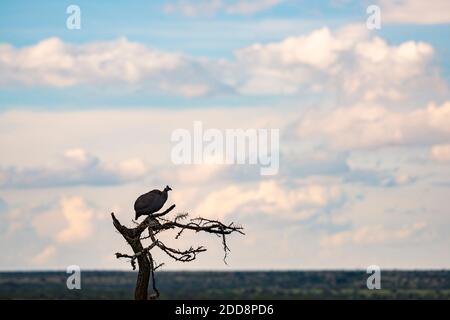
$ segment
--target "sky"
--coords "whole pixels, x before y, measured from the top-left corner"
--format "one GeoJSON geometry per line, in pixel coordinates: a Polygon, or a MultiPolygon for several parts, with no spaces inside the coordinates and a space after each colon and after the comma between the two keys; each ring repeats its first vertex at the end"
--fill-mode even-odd
{"type": "Polygon", "coordinates": [[[450,2],[443,0],[354,1],[348,0],[308,1],[295,0],[125,1],[14,1],[0,1],[0,252],[0,270],[29,270],[64,269],[71,264],[86,269],[129,269],[129,263],[115,259],[115,252],[129,253],[129,248],[112,226],[110,212],[114,212],[122,223],[132,226],[134,200],[141,194],[170,184],[172,190],[166,205],[177,204],[175,212],[239,223],[245,228],[246,236],[232,235],[229,240],[231,253],[225,266],[220,239],[206,235],[188,233],[176,241],[173,234],[163,236],[163,242],[181,248],[204,244],[209,249],[190,264],[173,262],[157,252],[157,262],[164,262],[164,270],[351,269],[377,265],[382,268],[450,268],[450,58],[450,2]],[[261,176],[258,166],[234,164],[174,164],[171,158],[173,131],[180,128],[191,130],[197,120],[207,129],[279,129],[280,164],[277,175],[261,176]],[[380,7],[381,29],[369,29],[366,24],[370,4],[380,7]],[[67,29],[68,6],[79,6],[81,29],[67,29]]]}

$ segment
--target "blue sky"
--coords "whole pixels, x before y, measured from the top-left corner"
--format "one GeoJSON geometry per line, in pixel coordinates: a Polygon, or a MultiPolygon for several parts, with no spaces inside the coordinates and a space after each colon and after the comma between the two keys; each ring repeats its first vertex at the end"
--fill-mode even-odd
{"type": "Polygon", "coordinates": [[[447,1],[372,1],[381,8],[381,30],[367,30],[366,23],[368,1],[221,0],[199,1],[1,1],[0,6],[0,207],[0,249],[3,253],[0,269],[58,269],[74,263],[89,269],[125,269],[128,265],[115,259],[112,253],[127,249],[111,228],[109,213],[114,210],[122,221],[130,220],[133,200],[143,192],[169,184],[173,189],[169,201],[185,212],[242,223],[248,232],[244,238],[231,238],[230,268],[221,264],[221,245],[214,239],[189,235],[176,245],[183,247],[200,241],[209,247],[206,254],[190,266],[167,263],[167,269],[278,269],[363,268],[374,263],[384,268],[450,268],[450,218],[448,194],[450,183],[450,7],[447,1]],[[246,165],[176,165],[171,162],[171,133],[178,128],[190,129],[198,119],[208,128],[280,129],[280,171],[276,176],[260,177],[259,168],[246,165]],[[66,7],[73,3],[81,7],[81,30],[66,29],[66,7]]]}

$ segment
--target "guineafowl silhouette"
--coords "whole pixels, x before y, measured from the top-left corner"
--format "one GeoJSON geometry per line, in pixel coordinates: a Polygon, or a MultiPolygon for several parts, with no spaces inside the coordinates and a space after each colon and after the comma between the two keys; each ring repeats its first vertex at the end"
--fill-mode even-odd
{"type": "Polygon", "coordinates": [[[166,186],[163,191],[158,190],[156,189],[142,195],[138,197],[134,204],[135,214],[136,221],[140,216],[145,215],[149,215],[154,213],[161,209],[167,200],[168,196],[168,191],[173,190],[168,186],[166,186]]]}

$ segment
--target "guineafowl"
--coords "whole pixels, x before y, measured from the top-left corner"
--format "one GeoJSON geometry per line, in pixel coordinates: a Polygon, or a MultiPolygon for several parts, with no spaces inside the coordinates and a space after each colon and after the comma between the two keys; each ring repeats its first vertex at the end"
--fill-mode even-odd
{"type": "Polygon", "coordinates": [[[167,200],[168,196],[168,191],[173,190],[168,186],[166,186],[163,191],[161,191],[156,189],[149,192],[138,197],[134,204],[135,214],[136,221],[140,216],[145,215],[149,215],[156,212],[161,209],[167,200]]]}

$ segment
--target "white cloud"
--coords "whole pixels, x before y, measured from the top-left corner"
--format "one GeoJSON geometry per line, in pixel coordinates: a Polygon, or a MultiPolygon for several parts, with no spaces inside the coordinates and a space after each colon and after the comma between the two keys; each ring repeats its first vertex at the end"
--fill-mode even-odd
{"type": "Polygon", "coordinates": [[[63,215],[65,219],[68,224],[67,227],[59,232],[56,237],[57,241],[63,243],[83,240],[87,238],[92,234],[93,230],[92,220],[93,216],[93,210],[87,206],[83,199],[79,197],[71,197],[62,199],[61,203],[61,207],[63,215]]]}
{"type": "Polygon", "coordinates": [[[316,214],[326,207],[337,203],[341,200],[342,194],[337,186],[327,186],[313,183],[305,185],[299,185],[294,188],[289,188],[274,180],[270,180],[250,185],[232,185],[210,193],[200,203],[193,212],[197,215],[208,217],[212,217],[221,219],[231,214],[255,214],[255,213],[271,215],[284,218],[296,220],[304,220],[316,214]]]}
{"type": "Polygon", "coordinates": [[[432,146],[431,151],[431,155],[434,160],[442,162],[450,162],[450,144],[446,144],[444,145],[438,145],[432,146]]]}
{"type": "Polygon", "coordinates": [[[84,150],[80,148],[76,148],[72,149],[67,149],[64,153],[65,160],[72,162],[77,165],[81,166],[85,166],[89,165],[94,164],[98,161],[97,160],[96,158],[89,154],[84,150]]]}
{"type": "Polygon", "coordinates": [[[124,180],[143,177],[144,175],[148,173],[148,168],[144,162],[140,159],[136,158],[131,159],[125,160],[119,163],[117,167],[119,175],[123,177],[124,180]]]}
{"type": "Polygon", "coordinates": [[[269,9],[285,1],[283,0],[236,0],[232,1],[226,0],[181,0],[173,3],[169,3],[164,6],[164,11],[167,13],[178,13],[189,17],[202,16],[212,16],[222,11],[230,15],[252,15],[269,9]]]}
{"type": "Polygon", "coordinates": [[[75,187],[80,185],[99,186],[121,185],[127,183],[143,184],[160,177],[162,172],[166,173],[164,184],[177,179],[181,181],[196,181],[208,179],[209,173],[227,166],[207,167],[198,168],[198,174],[192,174],[196,169],[191,165],[171,167],[171,149],[174,144],[170,140],[172,131],[178,128],[193,130],[193,121],[201,119],[204,123],[204,128],[216,128],[223,130],[230,128],[280,128],[290,121],[288,114],[296,114],[295,110],[279,113],[276,109],[265,107],[251,107],[235,109],[231,118],[230,109],[225,107],[199,108],[186,110],[159,108],[116,110],[103,110],[56,112],[10,111],[0,114],[0,126],[3,130],[0,136],[0,150],[6,150],[2,154],[0,173],[4,175],[2,189],[13,188],[75,187]]]}
{"type": "Polygon", "coordinates": [[[0,184],[0,187],[7,188],[33,188],[82,185],[100,185],[119,184],[129,182],[144,177],[149,171],[147,165],[140,159],[136,158],[128,159],[115,163],[102,161],[97,157],[80,148],[64,150],[62,159],[45,166],[26,168],[18,168],[14,167],[0,168],[0,172],[4,177],[0,184]]]}
{"type": "Polygon", "coordinates": [[[409,41],[396,45],[390,45],[382,38],[371,36],[365,27],[358,25],[351,25],[333,32],[326,28],[316,30],[306,35],[288,38],[282,41],[263,45],[257,44],[236,51],[236,64],[235,77],[239,79],[235,85],[238,91],[244,94],[286,94],[309,93],[326,95],[335,92],[341,101],[376,101],[380,99],[398,101],[418,95],[433,96],[445,94],[447,87],[444,80],[437,74],[436,68],[432,65],[434,50],[428,43],[409,41]]]}
{"type": "Polygon", "coordinates": [[[450,23],[450,2],[446,0],[431,0],[427,1],[419,0],[380,0],[382,22],[393,23],[422,24],[443,24],[450,23]]]}
{"type": "Polygon", "coordinates": [[[71,243],[84,240],[88,238],[92,235],[94,228],[93,222],[94,216],[94,210],[88,206],[83,198],[78,196],[62,197],[57,204],[53,206],[43,213],[38,213],[32,220],[32,226],[39,236],[54,239],[58,244],[71,243]]]}
{"type": "Polygon", "coordinates": [[[336,62],[341,52],[351,49],[357,41],[366,38],[366,31],[358,27],[349,28],[335,35],[327,28],[322,28],[314,31],[306,35],[295,37],[290,37],[282,41],[265,45],[256,44],[247,48],[241,49],[236,52],[238,59],[250,62],[253,60],[253,64],[270,67],[284,66],[307,65],[319,69],[326,69],[336,62]]]}
{"type": "Polygon", "coordinates": [[[165,176],[170,180],[170,176],[175,176],[177,181],[184,184],[191,184],[196,185],[202,183],[210,183],[217,179],[219,174],[224,172],[226,169],[226,165],[212,164],[206,164],[196,165],[192,164],[192,165],[178,167],[174,169],[170,169],[165,176]]]}
{"type": "Polygon", "coordinates": [[[323,138],[331,145],[337,148],[349,150],[357,148],[374,148],[392,145],[427,145],[450,140],[450,102],[445,102],[441,107],[431,103],[425,108],[404,112],[393,111],[383,107],[377,106],[371,107],[366,105],[359,107],[340,108],[333,110],[311,111],[301,118],[297,130],[299,138],[323,138]]]}
{"type": "Polygon", "coordinates": [[[411,41],[392,46],[381,38],[374,36],[363,25],[350,25],[333,32],[327,28],[322,28],[305,35],[287,38],[281,41],[267,44],[257,44],[237,50],[233,59],[207,59],[160,51],[123,39],[107,42],[96,42],[79,45],[67,44],[56,38],[50,38],[30,47],[16,48],[9,45],[0,45],[0,86],[10,86],[19,85],[64,87],[91,84],[113,85],[124,84],[128,87],[143,89],[149,93],[178,95],[191,98],[217,94],[268,95],[286,95],[305,94],[329,96],[337,95],[341,101],[372,101],[386,100],[395,102],[408,99],[412,101],[446,95],[448,88],[433,63],[434,50],[429,44],[411,41]]]}
{"type": "MultiPolygon", "coordinates": [[[[130,85],[140,85],[150,89],[161,91],[166,90],[182,95],[195,96],[201,87],[201,95],[209,90],[206,84],[196,82],[196,76],[191,69],[195,66],[195,62],[191,61],[186,57],[179,54],[159,51],[145,46],[139,43],[131,42],[124,38],[107,42],[96,42],[78,45],[73,45],[62,42],[59,38],[48,38],[35,45],[23,48],[16,48],[6,44],[0,45],[0,86],[9,86],[20,84],[31,86],[41,86],[66,87],[83,84],[109,84],[124,83],[130,85]],[[189,86],[185,83],[178,84],[178,75],[182,72],[190,79],[189,86]]],[[[201,74],[201,69],[196,71],[201,74]]]]}
{"type": "Polygon", "coordinates": [[[350,244],[362,246],[369,245],[381,245],[385,243],[393,243],[407,240],[412,237],[416,236],[426,228],[426,223],[422,222],[418,222],[413,224],[398,228],[390,228],[379,225],[364,226],[353,230],[340,232],[335,234],[324,237],[321,241],[321,246],[330,248],[339,247],[350,244]]]}
{"type": "Polygon", "coordinates": [[[36,255],[31,258],[31,262],[36,265],[44,265],[48,263],[55,255],[56,251],[56,248],[53,246],[52,245],[45,247],[43,250],[36,255]]]}
{"type": "Polygon", "coordinates": [[[171,83],[163,82],[160,87],[168,92],[181,95],[185,97],[192,98],[206,95],[210,92],[210,88],[208,85],[204,84],[175,84],[171,83]]]}

